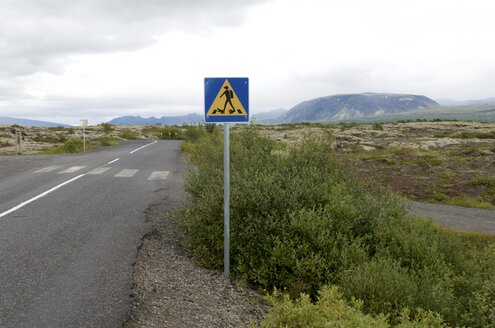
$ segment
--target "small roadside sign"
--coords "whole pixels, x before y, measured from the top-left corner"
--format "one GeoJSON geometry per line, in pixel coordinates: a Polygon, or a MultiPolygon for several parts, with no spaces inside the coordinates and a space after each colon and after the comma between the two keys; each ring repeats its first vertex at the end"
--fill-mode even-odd
{"type": "Polygon", "coordinates": [[[223,78],[205,78],[205,122],[229,123],[232,122],[249,122],[249,87],[248,78],[231,78],[225,77],[223,78]]]}

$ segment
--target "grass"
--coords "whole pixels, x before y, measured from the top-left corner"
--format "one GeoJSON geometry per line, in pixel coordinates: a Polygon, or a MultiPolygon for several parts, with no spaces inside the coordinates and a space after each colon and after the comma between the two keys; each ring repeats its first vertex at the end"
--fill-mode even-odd
{"type": "MultiPolygon", "coordinates": [[[[82,153],[84,150],[84,144],[82,139],[78,138],[73,138],[68,140],[61,145],[49,148],[43,151],[43,153],[48,154],[63,154],[82,153]]],[[[86,152],[93,151],[101,147],[108,146],[114,146],[119,144],[118,139],[111,137],[105,136],[90,140],[86,140],[86,152]]]]}
{"type": "Polygon", "coordinates": [[[137,140],[138,138],[137,134],[130,129],[131,128],[126,128],[125,130],[124,128],[120,134],[120,136],[122,139],[133,140],[137,140]]]}
{"type": "Polygon", "coordinates": [[[494,205],[490,202],[482,200],[476,198],[464,197],[455,197],[453,198],[449,198],[442,202],[442,203],[450,205],[466,207],[475,208],[486,209],[495,210],[495,205],[494,205]]]}
{"type": "Polygon", "coordinates": [[[439,138],[446,138],[446,137],[450,138],[471,139],[475,138],[480,139],[495,139],[495,131],[488,132],[468,131],[457,131],[454,130],[450,131],[444,131],[434,134],[434,137],[439,138]]]}

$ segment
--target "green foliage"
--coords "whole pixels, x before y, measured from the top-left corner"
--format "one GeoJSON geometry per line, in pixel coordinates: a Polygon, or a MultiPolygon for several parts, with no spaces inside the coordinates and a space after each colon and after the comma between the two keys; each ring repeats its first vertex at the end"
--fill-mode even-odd
{"type": "Polygon", "coordinates": [[[375,130],[382,131],[384,130],[383,125],[379,123],[375,123],[374,125],[373,123],[372,129],[375,130]]]}
{"type": "Polygon", "coordinates": [[[470,139],[474,138],[481,139],[495,139],[495,131],[486,132],[472,131],[460,131],[452,130],[450,131],[445,131],[438,133],[434,134],[434,137],[439,138],[453,138],[470,139]]]}
{"type": "Polygon", "coordinates": [[[92,140],[92,143],[96,145],[97,147],[106,146],[114,146],[119,144],[119,142],[117,138],[115,138],[107,136],[102,136],[92,140]]]}
{"type": "MultiPolygon", "coordinates": [[[[52,154],[80,153],[84,151],[84,144],[82,138],[72,138],[63,143],[62,145],[50,148],[44,151],[45,153],[52,154]]],[[[91,151],[103,146],[111,146],[118,145],[118,139],[110,137],[104,136],[106,137],[101,137],[91,140],[86,140],[86,151],[91,151]]]]}
{"type": "Polygon", "coordinates": [[[62,126],[59,126],[55,127],[48,127],[48,130],[53,131],[65,131],[66,129],[66,128],[62,126]]]}
{"type": "Polygon", "coordinates": [[[35,136],[32,140],[36,142],[51,143],[62,143],[66,141],[67,141],[67,137],[64,135],[66,134],[44,135],[39,134],[35,136]]]}
{"type": "MultiPolygon", "coordinates": [[[[333,151],[329,140],[309,137],[294,146],[287,146],[263,137],[251,126],[243,131],[233,134],[231,140],[231,264],[233,275],[239,279],[266,288],[285,288],[291,296],[307,293],[310,299],[316,300],[324,285],[335,284],[340,285],[344,298],[350,301],[354,298],[363,299],[362,312],[373,315],[386,314],[392,324],[402,324],[405,308],[411,320],[420,320],[429,310],[438,313],[450,324],[485,327],[490,325],[488,319],[474,324],[480,315],[490,319],[492,277],[495,277],[495,251],[475,249],[469,241],[443,231],[429,221],[409,219],[399,198],[386,190],[364,186],[348,167],[342,167],[333,151]]],[[[196,169],[188,177],[186,186],[192,197],[192,202],[180,214],[188,244],[198,260],[209,267],[221,269],[223,265],[223,137],[218,133],[207,133],[203,127],[190,128],[191,139],[183,145],[196,169]]]]}
{"type": "MultiPolygon", "coordinates": [[[[200,125],[201,126],[186,125],[183,134],[185,140],[194,141],[196,141],[207,136],[208,132],[204,126],[200,125]]],[[[214,129],[208,128],[211,129],[213,133],[214,132],[218,132],[218,129],[214,129]]]]}
{"type": "Polygon", "coordinates": [[[138,137],[134,131],[133,132],[130,128],[127,128],[123,129],[120,135],[120,136],[122,139],[133,140],[137,140],[138,138],[138,137]]]}
{"type": "Polygon", "coordinates": [[[493,177],[476,177],[471,180],[471,184],[476,185],[480,185],[490,187],[495,187],[495,176],[491,176],[493,177]]]}
{"type": "Polygon", "coordinates": [[[2,142],[4,141],[0,142],[0,148],[4,148],[14,146],[8,142],[2,142]]]}
{"type": "Polygon", "coordinates": [[[105,134],[109,134],[115,130],[115,126],[109,123],[101,123],[100,125],[102,129],[105,134]]]}
{"type": "MultiPolygon", "coordinates": [[[[390,327],[386,317],[382,315],[375,317],[362,313],[363,301],[353,299],[350,304],[345,301],[336,286],[329,287],[325,285],[320,291],[316,302],[313,303],[307,294],[302,294],[297,300],[292,300],[287,294],[281,295],[277,290],[267,298],[272,307],[268,316],[261,324],[261,328],[280,327],[354,327],[358,328],[379,327],[390,327]]],[[[418,310],[419,315],[415,320],[411,320],[409,309],[404,309],[399,318],[400,322],[397,327],[405,328],[436,327],[443,327],[442,318],[438,315],[430,311],[418,310]]]]}
{"type": "Polygon", "coordinates": [[[69,153],[76,153],[83,152],[84,146],[83,144],[83,140],[79,138],[72,138],[68,140],[64,143],[65,144],[59,146],[50,148],[46,150],[46,153],[54,154],[69,153]]]}

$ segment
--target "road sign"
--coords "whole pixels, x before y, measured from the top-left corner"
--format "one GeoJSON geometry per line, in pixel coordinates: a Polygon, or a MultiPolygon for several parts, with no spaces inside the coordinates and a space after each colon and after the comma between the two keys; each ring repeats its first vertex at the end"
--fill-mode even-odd
{"type": "Polygon", "coordinates": [[[227,78],[205,78],[205,122],[229,123],[230,122],[249,122],[249,87],[248,78],[227,78]]]}

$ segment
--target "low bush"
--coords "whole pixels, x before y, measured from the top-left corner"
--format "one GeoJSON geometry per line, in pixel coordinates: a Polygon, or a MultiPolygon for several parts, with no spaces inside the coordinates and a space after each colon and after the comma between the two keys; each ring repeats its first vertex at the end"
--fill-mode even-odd
{"type": "Polygon", "coordinates": [[[102,130],[105,134],[109,134],[115,130],[115,126],[109,123],[101,123],[100,126],[102,130]]]}
{"type": "Polygon", "coordinates": [[[13,146],[12,144],[8,142],[2,142],[4,141],[0,142],[0,148],[4,148],[13,146]]]}
{"type": "MultiPolygon", "coordinates": [[[[298,327],[302,328],[309,327],[357,327],[355,328],[381,327],[385,328],[390,327],[386,317],[382,315],[375,317],[362,313],[363,302],[359,300],[353,299],[350,304],[343,299],[342,295],[336,286],[329,287],[325,285],[320,291],[316,302],[311,302],[310,297],[306,294],[302,294],[297,300],[292,300],[287,294],[283,295],[276,291],[266,298],[272,306],[267,318],[261,322],[261,328],[282,327],[298,327]]],[[[409,309],[404,309],[399,319],[399,323],[397,327],[407,328],[434,327],[443,327],[442,317],[430,311],[417,310],[419,314],[415,320],[411,320],[409,309]]]]}
{"type": "MultiPolygon", "coordinates": [[[[339,285],[347,302],[357,297],[363,301],[362,312],[373,315],[386,314],[391,324],[400,324],[406,307],[411,319],[420,319],[427,310],[439,313],[448,324],[485,327],[490,325],[493,280],[495,276],[495,252],[488,246],[482,249],[474,247],[469,241],[443,231],[429,221],[408,219],[402,203],[397,196],[382,188],[365,186],[355,175],[352,169],[341,165],[331,147],[331,140],[308,137],[297,145],[289,146],[264,138],[252,126],[231,136],[231,272],[236,278],[264,288],[285,288],[293,298],[304,292],[313,300],[317,300],[324,285],[339,285]]],[[[221,133],[207,133],[205,129],[190,130],[191,139],[183,145],[196,169],[188,176],[186,187],[192,197],[192,202],[179,213],[189,246],[198,260],[208,267],[220,269],[223,265],[223,148],[221,133]]]]}
{"type": "Polygon", "coordinates": [[[103,137],[99,137],[91,141],[94,145],[95,143],[97,147],[106,146],[114,146],[119,144],[119,142],[117,138],[106,136],[101,136],[103,137]]]}
{"type": "Polygon", "coordinates": [[[133,140],[137,140],[138,138],[137,134],[129,128],[124,128],[120,134],[120,136],[122,139],[133,140]]]}
{"type": "Polygon", "coordinates": [[[45,151],[47,153],[57,154],[64,153],[76,153],[83,152],[84,147],[83,140],[79,138],[72,138],[68,140],[64,143],[65,144],[59,146],[50,148],[45,151]]]}

